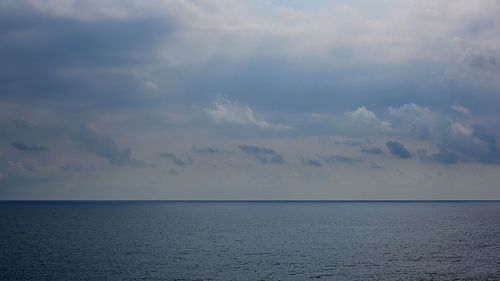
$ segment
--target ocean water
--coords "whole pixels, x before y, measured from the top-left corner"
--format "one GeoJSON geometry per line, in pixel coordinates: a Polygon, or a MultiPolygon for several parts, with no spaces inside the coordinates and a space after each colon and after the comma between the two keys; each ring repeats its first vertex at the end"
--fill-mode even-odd
{"type": "Polygon", "coordinates": [[[308,280],[312,279],[329,280],[500,280],[500,202],[37,202],[2,202],[0,206],[0,280],[308,280]]]}

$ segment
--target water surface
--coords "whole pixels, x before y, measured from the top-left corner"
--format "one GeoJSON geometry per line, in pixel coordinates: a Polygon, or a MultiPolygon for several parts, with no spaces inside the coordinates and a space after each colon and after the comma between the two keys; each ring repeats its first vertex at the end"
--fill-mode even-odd
{"type": "Polygon", "coordinates": [[[500,202],[2,202],[0,208],[0,280],[307,280],[311,279],[334,280],[500,280],[500,202]]]}

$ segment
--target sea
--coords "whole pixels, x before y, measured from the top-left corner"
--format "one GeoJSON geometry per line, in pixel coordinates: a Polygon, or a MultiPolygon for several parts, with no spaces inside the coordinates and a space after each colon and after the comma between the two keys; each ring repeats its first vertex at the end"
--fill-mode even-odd
{"type": "Polygon", "coordinates": [[[0,202],[0,280],[260,280],[500,280],[500,202],[459,201],[183,201],[34,201],[30,202],[0,202]]]}

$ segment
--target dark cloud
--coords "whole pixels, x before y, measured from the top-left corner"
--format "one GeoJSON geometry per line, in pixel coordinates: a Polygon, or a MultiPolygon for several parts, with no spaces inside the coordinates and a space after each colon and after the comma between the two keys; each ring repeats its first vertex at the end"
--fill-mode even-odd
{"type": "Polygon", "coordinates": [[[23,151],[31,151],[33,152],[44,151],[48,150],[45,147],[36,145],[28,145],[20,141],[15,141],[17,142],[12,142],[11,145],[12,146],[18,150],[23,151]]]}
{"type": "Polygon", "coordinates": [[[449,164],[456,164],[461,160],[460,155],[456,153],[445,148],[440,148],[439,151],[431,156],[430,159],[440,163],[449,164]]]}
{"type": "Polygon", "coordinates": [[[500,73],[500,59],[495,56],[496,55],[490,54],[472,52],[468,52],[465,58],[466,63],[467,63],[472,67],[486,71],[494,72],[496,73],[500,73]]]}
{"type": "Polygon", "coordinates": [[[127,165],[136,166],[149,166],[145,163],[131,157],[131,149],[127,147],[123,148],[119,148],[117,144],[109,137],[87,128],[83,127],[77,131],[71,131],[70,135],[74,141],[87,151],[106,159],[113,165],[123,166],[127,165]]]}
{"type": "Polygon", "coordinates": [[[326,156],[322,157],[325,162],[332,164],[339,164],[339,163],[343,164],[347,164],[352,165],[363,162],[363,160],[359,158],[355,158],[341,155],[329,155],[331,156],[326,156]]]}
{"type": "Polygon", "coordinates": [[[498,145],[498,140],[497,136],[491,133],[486,128],[477,125],[472,126],[473,132],[471,137],[459,136],[451,137],[443,140],[443,142],[440,146],[440,151],[433,157],[440,162],[446,163],[451,161],[464,162],[477,162],[485,164],[500,164],[500,149],[498,145]]]}
{"type": "Polygon", "coordinates": [[[364,144],[365,142],[357,140],[353,140],[350,139],[346,140],[335,140],[334,143],[338,145],[355,146],[360,146],[364,144]]]}
{"type": "Polygon", "coordinates": [[[246,153],[246,154],[253,155],[259,162],[264,163],[268,163],[281,164],[285,163],[284,157],[272,149],[264,147],[260,147],[252,145],[239,145],[239,149],[246,153]]]}
{"type": "Polygon", "coordinates": [[[68,163],[70,164],[65,164],[60,167],[62,171],[69,172],[95,172],[99,170],[95,168],[96,167],[82,165],[73,163],[68,163]]]}
{"type": "Polygon", "coordinates": [[[28,122],[22,119],[13,119],[15,120],[11,120],[11,122],[15,127],[25,129],[30,129],[31,127],[28,122]]]}
{"type": "Polygon", "coordinates": [[[301,156],[300,160],[303,165],[315,167],[321,167],[323,166],[321,162],[319,160],[306,158],[302,157],[301,156]]]}
{"type": "Polygon", "coordinates": [[[418,150],[417,152],[420,156],[422,160],[435,162],[452,165],[462,162],[475,162],[485,164],[500,164],[500,149],[498,146],[498,138],[482,126],[474,125],[472,128],[472,135],[445,134],[440,140],[437,146],[438,152],[430,155],[426,150],[418,150]]]}
{"type": "Polygon", "coordinates": [[[86,21],[68,17],[45,14],[25,6],[22,12],[14,13],[8,9],[0,9],[0,48],[0,60],[2,64],[0,71],[0,90],[2,94],[1,100],[47,100],[60,102],[69,101],[73,102],[77,101],[96,106],[126,104],[142,100],[141,96],[143,88],[142,82],[135,78],[132,70],[145,65],[155,60],[158,53],[157,49],[160,43],[167,39],[170,28],[169,20],[155,17],[105,18],[86,21]]]}
{"type": "Polygon", "coordinates": [[[399,157],[405,159],[410,158],[413,156],[412,155],[404,146],[404,145],[397,141],[388,141],[387,143],[386,141],[386,146],[392,154],[399,157]]]}
{"type": "Polygon", "coordinates": [[[498,140],[497,136],[487,131],[484,127],[478,126],[473,126],[474,132],[473,136],[480,140],[480,142],[473,142],[474,145],[472,146],[473,150],[469,150],[467,154],[470,155],[476,160],[482,163],[489,164],[496,164],[500,163],[500,150],[498,144],[498,140]],[[472,156],[469,152],[473,152],[472,156]]]}
{"type": "Polygon", "coordinates": [[[175,154],[171,153],[164,153],[160,155],[162,157],[169,160],[174,164],[178,166],[184,166],[188,163],[182,159],[176,156],[175,154]]]}
{"type": "Polygon", "coordinates": [[[498,144],[497,137],[493,134],[487,131],[488,130],[483,127],[478,125],[474,125],[476,126],[473,126],[473,135],[489,146],[494,149],[498,149],[498,144]]]}
{"type": "Polygon", "coordinates": [[[217,147],[199,147],[193,146],[192,149],[193,152],[200,153],[213,154],[221,152],[217,147]]]}
{"type": "Polygon", "coordinates": [[[373,147],[371,148],[362,148],[361,151],[365,153],[375,155],[379,155],[383,154],[383,153],[382,149],[381,149],[377,147],[373,147]]]}

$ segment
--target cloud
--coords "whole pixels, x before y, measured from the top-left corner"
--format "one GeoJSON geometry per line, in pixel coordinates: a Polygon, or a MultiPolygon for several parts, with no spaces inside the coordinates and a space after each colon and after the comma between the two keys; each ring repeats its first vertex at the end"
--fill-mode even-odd
{"type": "Polygon", "coordinates": [[[478,125],[467,126],[455,121],[450,126],[447,134],[445,134],[438,140],[438,152],[429,156],[425,153],[424,158],[425,159],[447,164],[456,164],[462,162],[475,162],[485,164],[496,164],[500,163],[500,150],[498,146],[498,137],[482,126],[478,125]]]}
{"type": "MultiPolygon", "coordinates": [[[[487,36],[484,38],[478,38],[470,37],[466,39],[460,38],[453,38],[451,41],[455,48],[456,60],[457,64],[453,66],[449,66],[448,76],[459,83],[475,89],[474,94],[479,95],[474,98],[470,97],[471,101],[482,101],[481,111],[488,110],[488,99],[490,103],[492,98],[483,94],[485,93],[498,91],[500,88],[500,83],[498,78],[500,73],[500,38],[497,36],[487,36]]],[[[491,32],[499,33],[499,29],[495,30],[491,32]]],[[[494,102],[498,102],[497,98],[494,102]]]]}
{"type": "Polygon", "coordinates": [[[98,131],[84,127],[82,127],[78,130],[73,130],[68,133],[74,141],[82,148],[89,152],[109,160],[110,164],[120,166],[124,166],[128,165],[133,166],[148,166],[148,164],[131,157],[131,149],[127,147],[121,148],[109,137],[98,132],[98,131]]]}
{"type": "Polygon", "coordinates": [[[341,155],[332,155],[328,156],[325,156],[321,158],[326,162],[330,164],[339,164],[339,163],[343,164],[347,164],[352,165],[363,162],[363,160],[359,158],[355,158],[341,155]]]}
{"type": "Polygon", "coordinates": [[[491,42],[484,42],[471,40],[467,40],[460,38],[455,38],[453,41],[456,47],[460,50],[462,57],[462,62],[470,67],[487,72],[496,73],[496,74],[500,73],[500,50],[498,47],[498,42],[495,44],[491,44],[491,42]]]}
{"type": "Polygon", "coordinates": [[[300,161],[303,165],[315,167],[321,167],[323,166],[321,162],[319,160],[306,158],[302,157],[301,156],[300,161]]]}
{"type": "Polygon", "coordinates": [[[4,167],[0,167],[0,172],[3,176],[0,180],[5,180],[10,183],[29,182],[31,183],[36,182],[40,182],[50,180],[54,178],[54,176],[58,175],[61,169],[55,165],[50,164],[43,161],[36,160],[36,159],[29,158],[19,161],[14,161],[12,160],[8,161],[4,167]]]}
{"type": "Polygon", "coordinates": [[[145,100],[143,82],[134,78],[134,69],[148,65],[154,59],[158,59],[158,46],[170,32],[169,20],[146,16],[116,17],[103,11],[119,10],[123,7],[127,7],[129,13],[134,14],[130,2],[121,4],[114,1],[99,3],[72,1],[8,1],[1,4],[0,13],[1,60],[5,68],[0,71],[0,79],[2,98],[14,98],[17,103],[26,100],[48,100],[58,103],[67,103],[73,107],[80,106],[84,103],[96,107],[114,103],[122,105],[126,103],[145,100]],[[92,20],[83,20],[74,16],[80,14],[102,14],[92,20]],[[131,39],[131,32],[136,35],[131,39]],[[39,89],[44,89],[41,95],[39,89]]]}
{"type": "Polygon", "coordinates": [[[220,153],[221,151],[216,147],[211,147],[209,146],[205,147],[201,147],[193,146],[192,149],[192,151],[196,153],[211,154],[220,153]]]}
{"type": "Polygon", "coordinates": [[[462,124],[458,122],[453,122],[449,127],[452,133],[456,135],[471,136],[473,133],[473,129],[470,127],[466,125],[462,124]]]}
{"type": "Polygon", "coordinates": [[[450,108],[451,108],[455,111],[462,114],[470,114],[470,110],[467,108],[463,106],[459,105],[451,105],[450,108]]]}
{"type": "Polygon", "coordinates": [[[460,161],[460,156],[456,153],[451,151],[446,148],[440,148],[438,153],[431,155],[431,159],[437,162],[448,164],[456,164],[460,161]]]}
{"type": "Polygon", "coordinates": [[[242,125],[250,125],[258,127],[264,129],[290,129],[291,127],[280,124],[276,124],[270,123],[265,120],[261,118],[257,118],[254,114],[253,110],[247,106],[240,105],[223,98],[219,98],[215,103],[213,107],[205,109],[205,111],[210,118],[215,122],[219,124],[224,123],[228,123],[242,125]]]}
{"type": "Polygon", "coordinates": [[[11,122],[15,127],[25,129],[30,129],[31,127],[31,125],[26,121],[22,119],[13,119],[15,120],[11,120],[11,122]]]}
{"type": "Polygon", "coordinates": [[[389,122],[378,119],[375,113],[369,110],[364,106],[362,106],[351,112],[346,112],[345,114],[352,123],[353,125],[358,126],[362,126],[367,128],[374,127],[383,131],[390,131],[392,128],[389,122]]]}
{"type": "Polygon", "coordinates": [[[349,139],[345,140],[335,140],[334,143],[338,145],[355,146],[361,146],[364,142],[364,141],[349,139]]]}
{"type": "Polygon", "coordinates": [[[446,121],[440,118],[428,108],[417,105],[413,103],[405,104],[398,108],[388,107],[388,113],[392,122],[401,132],[406,132],[413,136],[424,139],[432,137],[440,133],[440,129],[446,121]]]}
{"type": "Polygon", "coordinates": [[[370,148],[362,148],[361,151],[365,153],[375,155],[379,155],[383,154],[383,153],[382,149],[381,149],[377,147],[372,147],[370,148]]]}
{"type": "Polygon", "coordinates": [[[404,159],[413,157],[412,156],[412,155],[404,146],[404,145],[397,141],[388,141],[387,143],[386,141],[386,146],[392,154],[404,159]]]}
{"type": "Polygon", "coordinates": [[[471,138],[461,138],[457,139],[452,143],[448,143],[449,147],[453,150],[463,155],[470,160],[477,161],[484,164],[496,164],[500,163],[500,150],[498,144],[498,140],[497,136],[491,133],[486,129],[481,126],[477,125],[473,127],[473,134],[471,138]]]}
{"type": "Polygon", "coordinates": [[[282,164],[285,163],[284,157],[272,149],[270,148],[254,146],[255,145],[238,145],[239,149],[245,153],[251,155],[253,155],[259,162],[264,163],[282,164]]]}
{"type": "Polygon", "coordinates": [[[23,151],[33,151],[31,152],[45,151],[48,149],[46,148],[41,146],[35,145],[28,145],[24,143],[19,141],[14,141],[16,142],[12,142],[11,145],[12,146],[18,150],[23,151]]]}
{"type": "Polygon", "coordinates": [[[171,153],[164,153],[160,155],[160,156],[166,159],[168,159],[174,164],[178,166],[184,166],[188,163],[182,159],[176,156],[175,154],[171,153]]]}
{"type": "Polygon", "coordinates": [[[376,169],[381,169],[382,167],[377,163],[373,161],[370,161],[370,167],[376,169]]]}

